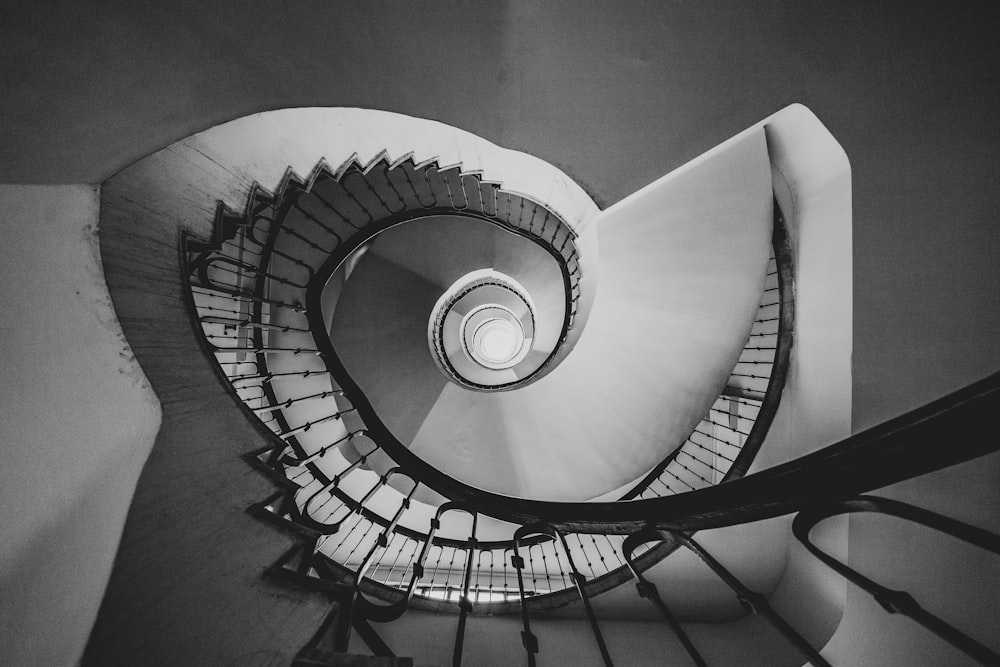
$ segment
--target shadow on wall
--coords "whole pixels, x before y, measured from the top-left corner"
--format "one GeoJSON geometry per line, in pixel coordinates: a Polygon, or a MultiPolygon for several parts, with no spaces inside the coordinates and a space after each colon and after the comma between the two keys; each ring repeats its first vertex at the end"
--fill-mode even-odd
{"type": "Polygon", "coordinates": [[[0,309],[4,313],[2,363],[5,381],[0,384],[0,402],[6,407],[0,423],[0,440],[4,445],[4,463],[0,468],[0,499],[6,509],[0,521],[0,652],[12,664],[73,664],[79,659],[103,596],[136,482],[160,425],[160,406],[122,333],[103,278],[97,240],[98,194],[91,186],[0,186],[0,210],[4,211],[4,241],[0,246],[0,309]]]}

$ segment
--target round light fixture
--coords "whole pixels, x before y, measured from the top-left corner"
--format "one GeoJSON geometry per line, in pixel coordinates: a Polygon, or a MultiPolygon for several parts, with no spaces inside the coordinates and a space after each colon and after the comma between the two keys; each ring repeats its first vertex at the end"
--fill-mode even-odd
{"type": "Polygon", "coordinates": [[[463,386],[480,391],[491,391],[511,388],[538,369],[535,359],[527,361],[535,335],[534,305],[523,287],[509,276],[490,269],[472,271],[454,283],[438,300],[429,322],[427,342],[441,371],[463,386]]]}
{"type": "Polygon", "coordinates": [[[502,319],[494,319],[481,324],[477,329],[474,335],[473,353],[492,363],[504,363],[514,357],[523,343],[523,331],[519,331],[510,323],[502,319]]]}
{"type": "Polygon", "coordinates": [[[463,319],[460,324],[465,353],[473,361],[483,367],[494,370],[502,370],[516,365],[523,357],[521,353],[525,343],[525,334],[523,326],[515,314],[507,307],[494,303],[487,303],[474,308],[463,319]]]}

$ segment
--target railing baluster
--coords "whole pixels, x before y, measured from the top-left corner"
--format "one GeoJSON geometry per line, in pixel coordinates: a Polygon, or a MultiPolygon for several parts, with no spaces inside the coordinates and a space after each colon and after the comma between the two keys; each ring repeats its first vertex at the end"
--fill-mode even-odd
{"type": "Polygon", "coordinates": [[[469,596],[469,591],[473,562],[473,558],[477,545],[476,535],[478,520],[478,513],[472,513],[472,526],[470,538],[467,542],[468,546],[461,593],[459,601],[459,617],[453,654],[453,667],[460,667],[462,660],[462,655],[467,615],[472,612],[473,606],[469,596]]]}
{"type": "Polygon", "coordinates": [[[529,667],[535,665],[535,655],[538,651],[537,638],[530,632],[530,620],[525,602],[526,598],[522,571],[525,565],[520,553],[521,542],[529,535],[542,535],[553,538],[553,542],[558,541],[562,548],[570,567],[572,579],[585,608],[586,613],[604,663],[609,666],[613,665],[590,602],[589,595],[586,590],[586,578],[578,571],[563,534],[550,526],[542,524],[534,524],[516,529],[513,538],[514,555],[511,562],[518,572],[518,582],[523,624],[522,640],[527,652],[529,667]]]}
{"type": "Polygon", "coordinates": [[[213,286],[209,287],[201,287],[192,285],[192,290],[198,289],[203,290],[197,293],[212,297],[223,298],[238,301],[242,300],[252,302],[259,304],[266,304],[285,308],[298,313],[305,314],[305,307],[299,303],[293,303],[256,296],[253,294],[245,291],[235,290],[223,287],[221,288],[213,286]]]}
{"type": "Polygon", "coordinates": [[[509,586],[509,576],[507,568],[510,561],[507,556],[509,551],[513,557],[513,552],[509,549],[504,549],[502,557],[503,568],[502,571],[502,578],[503,584],[502,589],[505,600],[509,599],[510,595],[509,586]]]}
{"type": "Polygon", "coordinates": [[[526,603],[523,573],[525,563],[520,554],[520,546],[521,534],[525,527],[515,531],[513,542],[513,551],[511,559],[512,566],[516,569],[518,585],[521,615],[522,615],[523,630],[521,634],[522,642],[527,654],[528,667],[535,667],[536,663],[535,656],[538,652],[538,643],[537,639],[530,629],[530,621],[526,603]]]}
{"type": "MultiPolygon", "coordinates": [[[[251,409],[255,414],[259,414],[291,407],[291,406],[302,402],[319,399],[324,399],[329,397],[342,395],[342,392],[338,390],[326,390],[328,391],[318,392],[310,395],[293,398],[288,399],[282,402],[272,405],[268,405],[251,409]]],[[[343,410],[337,413],[335,419],[346,413],[353,411],[353,408],[343,410]]],[[[319,423],[319,421],[314,421],[313,424],[319,423]]]]}
{"type": "Polygon", "coordinates": [[[325,456],[326,452],[337,447],[345,442],[352,440],[355,436],[364,435],[366,431],[360,430],[351,432],[334,442],[326,445],[322,447],[317,451],[302,458],[296,458],[289,455],[282,456],[280,460],[283,465],[290,467],[295,467],[307,464],[325,456]]]}
{"type": "Polygon", "coordinates": [[[562,532],[553,529],[552,531],[562,546],[570,568],[572,578],[585,608],[586,613],[605,665],[612,666],[612,661],[596,619],[586,588],[587,580],[578,570],[570,552],[569,547],[562,532]]]}
{"type": "MultiPolygon", "coordinates": [[[[396,555],[388,569],[386,570],[385,575],[382,579],[382,583],[385,585],[394,585],[390,583],[391,577],[398,563],[404,549],[410,539],[397,533],[393,535],[387,548],[387,552],[390,550],[394,542],[399,538],[399,547],[396,552],[396,555]]],[[[359,501],[359,506],[363,506],[365,504],[359,501]]]]}
{"type": "MultiPolygon", "coordinates": [[[[338,486],[343,476],[347,474],[366,463],[368,458],[377,449],[374,449],[362,455],[355,461],[342,470],[338,471],[331,480],[330,483],[324,486],[307,499],[303,505],[301,513],[303,517],[311,518],[312,514],[311,505],[314,499],[324,492],[331,493],[338,486]]],[[[339,441],[339,443],[349,439],[349,435],[339,441]]],[[[324,449],[328,449],[331,445],[324,449]]]]}
{"type": "Polygon", "coordinates": [[[636,587],[640,597],[648,599],[661,614],[692,660],[699,667],[708,667],[706,663],[689,637],[673,614],[662,600],[655,585],[644,578],[640,569],[635,566],[633,559],[634,553],[639,546],[649,541],[659,541],[663,539],[657,531],[643,530],[629,536],[623,543],[622,549],[627,565],[637,581],[636,587]]]}
{"type": "MultiPolygon", "coordinates": [[[[365,572],[368,568],[374,555],[379,548],[385,548],[388,544],[388,536],[394,532],[398,523],[401,518],[403,513],[410,507],[412,497],[420,483],[414,481],[414,483],[410,491],[405,495],[393,517],[377,538],[375,542],[369,550],[354,574],[353,581],[356,590],[360,590],[360,584],[365,572]]],[[[392,474],[397,474],[401,472],[397,467],[385,475],[386,479],[392,474]]]]}
{"type": "Polygon", "coordinates": [[[282,432],[276,434],[280,439],[285,439],[297,434],[309,431],[314,426],[323,423],[331,421],[339,420],[343,415],[354,411],[354,408],[349,408],[312,421],[308,421],[297,427],[290,428],[282,432]]]}
{"type": "Polygon", "coordinates": [[[437,559],[435,559],[434,567],[429,585],[429,591],[433,591],[436,582],[441,560],[444,555],[444,548],[442,545],[438,545],[437,559]]]}
{"type": "Polygon", "coordinates": [[[1000,536],[927,510],[893,500],[872,496],[860,496],[853,499],[839,501],[800,512],[793,521],[793,534],[817,558],[839,574],[872,595],[888,613],[899,613],[910,618],[967,655],[985,665],[1000,665],[1000,655],[921,607],[913,597],[904,591],[890,589],[877,583],[826,553],[809,540],[810,531],[821,521],[840,514],[859,512],[870,512],[892,516],[922,525],[1000,555],[1000,536]]]}
{"type": "Polygon", "coordinates": [[[749,589],[686,533],[668,529],[660,533],[664,539],[677,541],[692,551],[704,562],[737,594],[737,598],[746,610],[756,614],[761,614],[792,644],[810,660],[815,667],[832,667],[829,663],[791,626],[778,614],[772,608],[764,596],[749,589]]]}

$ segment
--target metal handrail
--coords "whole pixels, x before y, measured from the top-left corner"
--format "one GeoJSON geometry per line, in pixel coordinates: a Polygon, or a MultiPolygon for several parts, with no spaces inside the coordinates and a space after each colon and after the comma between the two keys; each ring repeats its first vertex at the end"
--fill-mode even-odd
{"type": "MultiPolygon", "coordinates": [[[[397,214],[370,225],[339,247],[318,272],[305,293],[306,305],[267,298],[266,286],[269,279],[266,269],[253,272],[257,287],[252,291],[211,282],[205,267],[205,279],[216,296],[251,302],[254,308],[253,347],[238,348],[216,347],[219,352],[244,351],[257,355],[257,366],[248,376],[245,369],[234,380],[242,385],[244,377],[261,379],[259,386],[266,394],[271,378],[280,376],[267,371],[262,310],[265,305],[288,309],[306,316],[317,345],[315,350],[336,382],[336,391],[351,397],[351,409],[357,412],[366,428],[362,431],[414,479],[465,504],[477,513],[528,526],[545,521],[558,535],[568,558],[572,561],[565,538],[566,533],[625,535],[652,524],[662,529],[675,532],[730,525],[791,512],[808,505],[875,488],[984,453],[981,444],[970,440],[940,452],[908,447],[905,458],[897,456],[905,439],[914,437],[914,427],[952,420],[951,426],[934,432],[941,434],[954,427],[976,423],[976,410],[989,415],[996,406],[996,381],[978,384],[949,398],[954,400],[941,410],[956,412],[945,417],[925,407],[911,423],[902,423],[898,429],[875,429],[838,445],[741,480],[728,481],[749,467],[750,441],[728,468],[722,487],[702,489],[676,496],[621,503],[548,503],[509,498],[469,487],[428,466],[399,443],[382,423],[340,362],[326,333],[317,290],[355,248],[382,231],[417,216],[436,214],[432,208],[397,214]],[[885,459],[894,465],[871,465],[885,459]]],[[[775,363],[775,370],[787,365],[791,329],[793,296],[781,273],[778,300],[765,306],[779,306],[778,316],[760,319],[777,322],[777,349],[785,354],[785,364],[775,363]]],[[[303,464],[318,481],[326,478],[314,464],[328,449],[307,453],[294,442],[295,435],[308,431],[312,424],[340,418],[341,410],[334,414],[291,429],[286,423],[273,437],[287,436],[296,459],[285,459],[286,463],[303,464]]],[[[273,233],[282,230],[281,221],[290,204],[282,203],[274,217],[259,216],[269,227],[260,258],[265,267],[273,233]]],[[[770,379],[765,398],[771,394],[775,410],[778,395],[771,391],[778,376],[738,370],[733,375],[770,379]]],[[[381,548],[386,548],[389,534],[394,534],[404,505],[382,533],[381,548]]],[[[582,597],[596,582],[583,582],[574,565],[572,578],[582,597]]],[[[258,413],[282,416],[277,400],[256,408],[258,413]]],[[[350,505],[352,515],[368,518],[362,503],[350,505]]],[[[633,560],[630,553],[626,559],[635,571],[641,571],[643,556],[633,560]]],[[[578,276],[564,266],[564,280],[571,285],[578,276]]],[[[697,451],[679,450],[672,456],[685,455],[698,461],[697,451]]],[[[764,423],[759,415],[750,434],[751,441],[764,423]]],[[[779,261],[779,270],[791,275],[790,261],[779,261]]],[[[247,228],[251,234],[264,233],[261,225],[252,224],[247,228]]],[[[468,600],[468,574],[463,581],[463,599],[468,600]]],[[[530,239],[536,213],[532,213],[526,234],[530,239]]],[[[280,467],[284,456],[271,457],[270,464],[280,467]]],[[[338,493],[339,473],[333,480],[331,493],[338,493]]],[[[566,234],[561,249],[565,250],[571,237],[566,234]]],[[[288,348],[289,353],[307,352],[300,348],[288,348]]],[[[775,248],[785,248],[791,258],[786,244],[774,243],[775,248]]],[[[756,369],[757,360],[749,360],[750,368],[756,369]]],[[[571,296],[567,314],[576,303],[571,296]]],[[[312,371],[286,374],[308,376],[312,371]]],[[[216,308],[214,312],[239,313],[216,308]]],[[[775,225],[775,234],[784,226],[775,225]]],[[[374,549],[365,559],[370,562],[374,549]]],[[[549,223],[547,214],[542,229],[549,223]]]]}
{"type": "Polygon", "coordinates": [[[807,509],[799,513],[794,519],[792,529],[795,536],[811,554],[846,579],[869,593],[889,613],[907,616],[951,645],[984,665],[1000,665],[1000,654],[988,648],[922,607],[908,592],[891,589],[881,585],[823,551],[809,539],[810,531],[825,519],[842,514],[868,512],[897,517],[932,529],[991,552],[1000,556],[1000,536],[971,525],[902,502],[874,496],[859,496],[807,509]]]}

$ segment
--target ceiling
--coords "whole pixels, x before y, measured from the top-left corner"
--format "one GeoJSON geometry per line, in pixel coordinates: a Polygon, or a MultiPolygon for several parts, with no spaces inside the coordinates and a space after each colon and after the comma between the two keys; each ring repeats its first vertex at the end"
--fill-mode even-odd
{"type": "Polygon", "coordinates": [[[470,485],[498,493],[533,499],[586,500],[614,491],[640,478],[687,438],[725,386],[757,315],[770,251],[773,194],[770,163],[763,130],[757,129],[709,157],[666,177],[596,218],[600,253],[581,258],[585,279],[598,283],[593,311],[575,348],[543,379],[508,391],[483,393],[448,382],[435,366],[427,341],[428,321],[443,290],[470,271],[486,268],[502,271],[521,283],[535,302],[540,326],[563,298],[559,271],[537,245],[492,225],[458,217],[433,217],[390,228],[376,238],[351,274],[338,301],[330,334],[344,365],[393,434],[428,464],[470,485]]]}
{"type": "Polygon", "coordinates": [[[800,101],[812,109],[843,145],[854,168],[855,248],[855,425],[865,427],[969,382],[1000,365],[998,289],[1000,188],[995,187],[1000,155],[999,6],[994,2],[875,4],[818,2],[722,3],[518,2],[356,3],[257,0],[159,3],[146,0],[126,3],[63,0],[43,3],[4,3],[0,8],[0,183],[100,182],[122,166],[197,130],[255,111],[298,105],[355,105],[441,120],[511,148],[528,151],[568,171],[603,205],[612,203],[787,104],[800,101]],[[888,268],[882,259],[890,253],[901,259],[888,268]]]}

